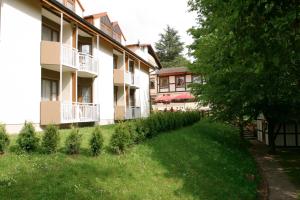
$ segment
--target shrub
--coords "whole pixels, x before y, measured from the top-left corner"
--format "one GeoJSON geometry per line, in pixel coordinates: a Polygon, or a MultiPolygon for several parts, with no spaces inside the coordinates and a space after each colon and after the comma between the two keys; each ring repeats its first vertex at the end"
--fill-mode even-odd
{"type": "Polygon", "coordinates": [[[3,154],[4,152],[4,151],[9,144],[10,143],[9,138],[7,134],[5,126],[2,124],[0,124],[0,154],[3,154]]]}
{"type": "Polygon", "coordinates": [[[125,152],[126,149],[132,144],[133,144],[133,138],[130,133],[129,126],[125,123],[120,123],[122,124],[118,124],[115,129],[110,141],[110,149],[115,153],[119,154],[125,152]]]}
{"type": "Polygon", "coordinates": [[[82,135],[80,134],[79,133],[79,129],[75,128],[72,128],[72,129],[69,136],[67,138],[65,143],[66,149],[66,153],[69,154],[79,154],[80,150],[81,143],[82,139],[82,135]]]}
{"type": "Polygon", "coordinates": [[[53,153],[57,151],[58,146],[60,138],[59,137],[59,131],[57,127],[58,126],[51,125],[49,125],[47,126],[42,139],[42,147],[44,152],[47,153],[53,153]]]}
{"type": "Polygon", "coordinates": [[[91,154],[94,156],[98,156],[101,152],[103,148],[104,139],[101,131],[100,126],[96,126],[96,127],[93,132],[92,135],[91,139],[90,140],[90,146],[91,154]]]}
{"type": "Polygon", "coordinates": [[[20,132],[17,139],[17,143],[21,150],[26,151],[24,152],[28,152],[35,151],[38,147],[39,143],[39,139],[36,135],[36,132],[34,127],[32,123],[25,123],[24,126],[20,132]]]}

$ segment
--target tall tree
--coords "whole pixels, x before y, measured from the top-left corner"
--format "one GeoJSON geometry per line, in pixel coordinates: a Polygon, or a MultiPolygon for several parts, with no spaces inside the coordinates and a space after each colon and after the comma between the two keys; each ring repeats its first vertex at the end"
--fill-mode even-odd
{"type": "Polygon", "coordinates": [[[237,0],[222,1],[218,0],[189,0],[190,9],[198,13],[197,19],[199,26],[192,28],[190,32],[194,39],[194,43],[190,47],[195,60],[191,68],[196,73],[205,74],[207,81],[206,85],[195,85],[193,89],[200,99],[210,105],[217,115],[226,119],[236,119],[240,121],[246,117],[256,117],[259,113],[263,113],[269,124],[268,131],[271,150],[275,152],[275,142],[276,136],[275,125],[286,121],[299,119],[300,95],[300,69],[299,62],[300,58],[299,51],[300,44],[299,24],[299,2],[292,0],[279,1],[275,0],[247,0],[243,1],[237,0]]]}
{"type": "Polygon", "coordinates": [[[181,55],[184,48],[184,43],[180,41],[180,37],[177,30],[176,30],[168,25],[164,31],[165,32],[160,34],[160,38],[158,42],[154,44],[157,51],[157,54],[161,62],[163,67],[176,67],[187,66],[189,63],[189,61],[181,55]]]}

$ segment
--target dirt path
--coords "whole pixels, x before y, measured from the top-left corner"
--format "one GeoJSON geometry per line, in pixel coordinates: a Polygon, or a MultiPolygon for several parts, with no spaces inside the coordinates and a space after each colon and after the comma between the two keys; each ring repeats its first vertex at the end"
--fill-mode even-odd
{"type": "Polygon", "coordinates": [[[267,152],[268,152],[266,145],[254,140],[250,141],[253,145],[251,149],[251,152],[255,158],[263,173],[267,182],[269,194],[269,198],[267,199],[274,200],[297,200],[297,194],[296,187],[292,184],[288,178],[288,177],[284,172],[282,168],[273,156],[268,154],[267,152]]]}

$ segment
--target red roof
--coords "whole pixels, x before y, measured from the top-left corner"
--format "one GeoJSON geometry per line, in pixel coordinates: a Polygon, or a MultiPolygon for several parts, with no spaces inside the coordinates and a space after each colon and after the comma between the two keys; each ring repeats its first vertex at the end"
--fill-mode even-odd
{"type": "Polygon", "coordinates": [[[182,94],[175,96],[174,99],[192,99],[195,97],[189,93],[182,93],[182,94]]]}
{"type": "Polygon", "coordinates": [[[168,95],[162,95],[164,96],[159,96],[154,100],[157,102],[169,102],[174,99],[174,96],[168,95]]]}

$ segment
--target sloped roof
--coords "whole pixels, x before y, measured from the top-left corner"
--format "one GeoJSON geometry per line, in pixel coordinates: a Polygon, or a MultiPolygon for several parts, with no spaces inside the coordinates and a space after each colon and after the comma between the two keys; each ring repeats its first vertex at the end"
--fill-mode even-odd
{"type": "Polygon", "coordinates": [[[120,31],[120,32],[122,35],[125,41],[126,41],[125,35],[124,35],[122,30],[118,22],[117,21],[113,22],[112,23],[112,27],[114,28],[116,25],[120,31]]]}
{"type": "Polygon", "coordinates": [[[130,44],[125,46],[129,48],[132,47],[136,47],[134,46],[139,47],[144,47],[144,46],[148,47],[148,53],[153,56],[153,57],[158,65],[159,69],[163,68],[162,67],[162,66],[158,57],[151,44],[142,44],[136,43],[138,44],[130,44]]]}
{"type": "Polygon", "coordinates": [[[189,69],[186,67],[174,67],[172,68],[164,68],[160,69],[157,73],[159,75],[167,75],[171,74],[186,73],[191,73],[189,69]]]}

